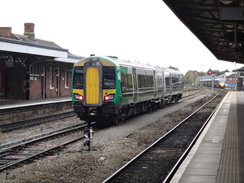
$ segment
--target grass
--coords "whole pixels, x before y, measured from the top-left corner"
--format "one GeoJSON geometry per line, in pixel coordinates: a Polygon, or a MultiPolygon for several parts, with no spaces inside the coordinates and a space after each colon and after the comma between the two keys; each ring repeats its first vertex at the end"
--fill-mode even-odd
{"type": "Polygon", "coordinates": [[[0,179],[0,183],[16,183],[16,181],[10,180],[4,180],[6,179],[2,180],[4,179],[0,179]]]}
{"type": "Polygon", "coordinates": [[[113,159],[112,157],[111,162],[115,163],[116,162],[117,162],[123,158],[123,155],[121,154],[116,155],[113,159]]]}

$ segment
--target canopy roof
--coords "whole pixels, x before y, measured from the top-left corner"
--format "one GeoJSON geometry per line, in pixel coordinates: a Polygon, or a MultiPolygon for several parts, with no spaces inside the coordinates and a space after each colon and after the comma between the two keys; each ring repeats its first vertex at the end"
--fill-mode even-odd
{"type": "Polygon", "coordinates": [[[217,59],[227,61],[240,63],[244,64],[244,5],[241,0],[163,0],[167,5],[175,14],[188,28],[212,53],[217,59]]]}

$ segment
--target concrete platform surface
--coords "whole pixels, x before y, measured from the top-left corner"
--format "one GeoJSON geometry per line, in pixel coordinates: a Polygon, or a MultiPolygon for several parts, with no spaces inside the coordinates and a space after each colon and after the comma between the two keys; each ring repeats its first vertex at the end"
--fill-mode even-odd
{"type": "Polygon", "coordinates": [[[244,92],[230,91],[223,100],[212,118],[209,122],[196,143],[180,167],[171,181],[173,183],[179,182],[182,183],[240,183],[244,181],[244,171],[243,173],[244,160],[244,92]]]}

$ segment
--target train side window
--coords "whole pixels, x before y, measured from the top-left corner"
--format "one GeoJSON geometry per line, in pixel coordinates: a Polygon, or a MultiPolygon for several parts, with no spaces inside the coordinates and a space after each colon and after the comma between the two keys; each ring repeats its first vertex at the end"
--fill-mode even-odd
{"type": "Polygon", "coordinates": [[[121,77],[122,87],[122,91],[131,91],[133,90],[132,81],[132,74],[128,73],[125,73],[121,72],[121,77]]]}
{"type": "Polygon", "coordinates": [[[153,84],[154,86],[153,77],[154,76],[148,76],[148,82],[149,80],[148,85],[149,88],[154,88],[153,84]]]}
{"type": "Polygon", "coordinates": [[[103,67],[103,89],[114,89],[116,87],[115,84],[115,67],[103,67]]]}
{"type": "Polygon", "coordinates": [[[127,77],[127,86],[128,90],[133,90],[132,81],[132,74],[128,74],[126,75],[127,77]]]}
{"type": "Polygon", "coordinates": [[[83,89],[84,87],[84,71],[83,66],[77,66],[79,67],[75,67],[74,69],[74,73],[73,88],[76,89],[83,89]]]}
{"type": "Polygon", "coordinates": [[[166,87],[169,88],[170,86],[170,82],[169,77],[167,77],[165,78],[166,82],[166,87]]]}
{"type": "Polygon", "coordinates": [[[147,82],[147,77],[144,75],[138,75],[138,85],[139,89],[145,89],[147,86],[148,80],[147,82]]]}
{"type": "Polygon", "coordinates": [[[154,88],[153,87],[153,83],[154,85],[153,80],[153,76],[147,75],[138,75],[138,85],[140,89],[154,88]]]}

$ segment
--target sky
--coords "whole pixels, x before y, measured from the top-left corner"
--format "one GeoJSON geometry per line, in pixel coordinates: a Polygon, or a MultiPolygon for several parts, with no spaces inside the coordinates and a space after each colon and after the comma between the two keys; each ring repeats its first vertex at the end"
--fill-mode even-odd
{"type": "Polygon", "coordinates": [[[67,49],[73,54],[86,57],[92,54],[118,56],[120,59],[134,61],[164,67],[173,66],[178,68],[184,75],[188,70],[207,71],[209,69],[222,71],[227,69],[231,70],[242,67],[242,65],[224,61],[217,60],[214,56],[182,23],[166,5],[162,0],[66,0],[9,0],[1,2],[1,7],[0,15],[1,19],[0,24],[1,27],[12,27],[12,33],[24,34],[24,23],[30,22],[35,24],[35,37],[37,38],[54,42],[63,48],[67,49]]]}

